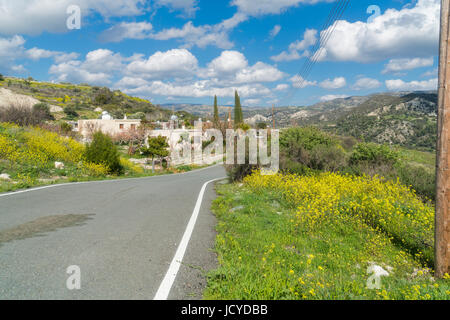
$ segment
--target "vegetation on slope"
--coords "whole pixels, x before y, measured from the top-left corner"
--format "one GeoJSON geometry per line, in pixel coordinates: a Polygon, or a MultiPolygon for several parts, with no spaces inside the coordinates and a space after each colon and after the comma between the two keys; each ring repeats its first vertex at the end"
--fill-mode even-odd
{"type": "MultiPolygon", "coordinates": [[[[94,162],[86,159],[86,146],[72,138],[63,136],[51,131],[36,127],[22,127],[12,124],[0,123],[0,173],[9,175],[10,179],[0,179],[0,192],[50,183],[69,181],[80,181],[107,177],[111,171],[107,163],[94,162]],[[65,167],[57,168],[54,162],[62,162],[65,167]]],[[[136,176],[144,173],[141,167],[135,165],[126,159],[120,158],[120,164],[125,170],[126,175],[136,176]]]]}
{"type": "Polygon", "coordinates": [[[213,209],[218,219],[216,249],[220,265],[218,269],[209,274],[208,286],[203,296],[208,299],[450,299],[450,277],[439,281],[432,279],[432,271],[428,267],[432,254],[433,207],[420,201],[411,190],[397,183],[387,182],[382,179],[325,173],[310,177],[293,175],[262,176],[256,173],[244,179],[243,184],[220,185],[217,189],[220,195],[213,205],[213,209]],[[389,272],[388,276],[381,277],[381,286],[377,289],[368,289],[368,281],[371,274],[367,269],[375,264],[389,272]]]}
{"type": "MultiPolygon", "coordinates": [[[[4,82],[0,82],[0,87],[10,90],[18,94],[22,94],[30,96],[42,102],[52,106],[60,107],[59,111],[54,114],[57,119],[62,119],[69,120],[98,118],[101,112],[97,108],[108,111],[116,118],[123,118],[126,113],[129,118],[144,118],[151,121],[162,120],[168,120],[171,114],[171,111],[159,107],[144,99],[129,96],[123,93],[119,90],[112,91],[105,87],[91,86],[87,84],[76,85],[68,83],[52,83],[14,78],[5,78],[4,82]]],[[[190,118],[189,114],[183,112],[183,116],[190,118]]]]}

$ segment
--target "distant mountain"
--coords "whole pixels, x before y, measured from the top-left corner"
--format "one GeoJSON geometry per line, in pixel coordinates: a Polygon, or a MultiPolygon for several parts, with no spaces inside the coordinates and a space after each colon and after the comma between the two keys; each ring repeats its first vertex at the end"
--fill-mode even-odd
{"type": "MultiPolygon", "coordinates": [[[[274,115],[276,126],[280,128],[296,125],[311,125],[318,126],[328,131],[341,135],[353,136],[361,140],[372,141],[379,143],[396,144],[418,149],[435,150],[436,132],[437,102],[437,91],[428,91],[426,92],[411,92],[379,93],[366,96],[353,96],[319,103],[309,106],[301,106],[279,107],[275,108],[274,115]]],[[[272,123],[272,108],[243,107],[244,119],[251,124],[263,122],[269,125],[272,123]]],[[[212,115],[213,106],[203,105],[177,105],[174,110],[185,110],[197,116],[207,117],[212,115]]],[[[222,107],[220,110],[223,117],[228,109],[222,107]]]]}

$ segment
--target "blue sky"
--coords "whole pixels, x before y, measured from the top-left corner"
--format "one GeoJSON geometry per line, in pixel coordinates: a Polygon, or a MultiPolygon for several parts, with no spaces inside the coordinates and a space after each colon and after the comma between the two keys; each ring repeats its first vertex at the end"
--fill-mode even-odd
{"type": "Polygon", "coordinates": [[[147,98],[156,103],[212,103],[212,96],[216,94],[221,104],[232,104],[235,88],[239,91],[244,105],[258,106],[307,105],[333,98],[387,91],[430,90],[437,88],[437,75],[439,24],[439,0],[376,0],[352,0],[331,34],[322,28],[327,17],[338,0],[151,0],[0,0],[0,74],[33,78],[44,81],[86,83],[119,89],[131,95],[147,98]],[[315,54],[319,58],[306,80],[299,73],[304,63],[315,54]],[[77,22],[76,11],[67,10],[71,4],[80,9],[80,29],[68,29],[67,22],[77,22]],[[318,53],[314,48],[328,33],[329,39],[318,53]],[[379,8],[379,16],[376,11],[367,12],[370,6],[379,8]]]}

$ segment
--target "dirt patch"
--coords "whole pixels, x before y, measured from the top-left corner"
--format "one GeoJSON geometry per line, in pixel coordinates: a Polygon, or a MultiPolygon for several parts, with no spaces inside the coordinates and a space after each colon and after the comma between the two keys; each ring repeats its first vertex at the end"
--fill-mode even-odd
{"type": "Polygon", "coordinates": [[[6,230],[0,230],[0,246],[4,243],[16,240],[20,240],[38,236],[42,236],[46,233],[58,230],[59,229],[68,227],[84,225],[87,220],[91,219],[92,214],[69,214],[67,215],[54,215],[42,217],[6,230]]]}

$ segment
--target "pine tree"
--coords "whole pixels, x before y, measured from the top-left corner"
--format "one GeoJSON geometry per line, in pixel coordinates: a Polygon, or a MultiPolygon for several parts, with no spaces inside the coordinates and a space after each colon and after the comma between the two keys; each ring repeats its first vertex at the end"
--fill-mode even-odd
{"type": "Polygon", "coordinates": [[[243,118],[242,109],[240,101],[240,98],[237,91],[235,91],[235,98],[234,117],[234,123],[235,127],[236,127],[243,122],[243,118]]]}
{"type": "Polygon", "coordinates": [[[217,101],[217,96],[215,96],[214,99],[214,119],[213,121],[216,128],[218,128],[220,124],[220,120],[219,115],[217,101]]]}

